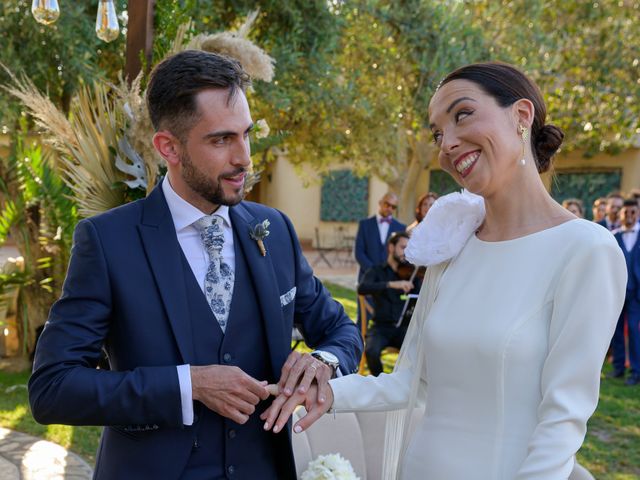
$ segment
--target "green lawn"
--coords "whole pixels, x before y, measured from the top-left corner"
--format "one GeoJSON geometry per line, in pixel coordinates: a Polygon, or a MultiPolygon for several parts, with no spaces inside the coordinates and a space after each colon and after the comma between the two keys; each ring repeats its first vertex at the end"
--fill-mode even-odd
{"type": "Polygon", "coordinates": [[[52,441],[72,450],[80,455],[92,465],[93,465],[101,431],[101,427],[77,427],[58,425],[50,425],[46,426],[36,423],[30,412],[27,396],[26,384],[29,377],[29,372],[13,373],[0,372],[0,426],[23,432],[52,441]]]}
{"type": "MultiPolygon", "coordinates": [[[[589,422],[586,440],[578,456],[580,462],[591,471],[598,480],[604,479],[613,480],[635,480],[640,478],[640,386],[630,387],[625,385],[621,379],[603,379],[601,386],[600,401],[596,412],[589,422]]],[[[607,365],[604,371],[609,371],[611,366],[607,365]]]]}
{"type": "MultiPolygon", "coordinates": [[[[604,379],[602,383],[600,403],[596,413],[589,423],[586,441],[578,456],[580,462],[593,473],[598,480],[630,480],[640,478],[640,387],[626,387],[621,380],[604,379]]],[[[45,426],[37,424],[30,415],[25,384],[29,376],[28,372],[10,373],[0,371],[0,426],[17,430],[48,439],[71,449],[93,464],[101,428],[95,427],[45,426]]],[[[335,285],[327,285],[333,296],[344,305],[347,313],[352,318],[356,317],[356,303],[355,292],[335,285]]]]}

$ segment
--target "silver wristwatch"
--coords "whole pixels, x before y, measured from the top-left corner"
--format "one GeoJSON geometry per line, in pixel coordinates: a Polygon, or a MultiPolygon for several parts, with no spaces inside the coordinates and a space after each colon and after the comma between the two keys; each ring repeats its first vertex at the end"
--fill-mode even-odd
{"type": "Polygon", "coordinates": [[[339,361],[338,357],[331,353],[326,351],[316,350],[312,352],[311,351],[310,355],[328,366],[332,369],[333,375],[331,376],[335,377],[337,370],[339,367],[339,361]]]}

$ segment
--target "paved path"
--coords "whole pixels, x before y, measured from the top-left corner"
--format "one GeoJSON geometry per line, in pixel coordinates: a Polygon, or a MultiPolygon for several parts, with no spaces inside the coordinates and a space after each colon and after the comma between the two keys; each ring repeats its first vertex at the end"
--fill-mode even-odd
{"type": "Polygon", "coordinates": [[[35,437],[0,427],[0,480],[90,480],[92,476],[92,468],[82,459],[77,455],[54,443],[35,437]]]}
{"type": "Polygon", "coordinates": [[[351,290],[356,290],[358,265],[353,261],[347,261],[351,257],[339,258],[330,257],[330,266],[322,260],[316,250],[311,249],[309,250],[304,250],[303,253],[309,263],[312,267],[316,276],[322,281],[337,284],[351,290]]]}

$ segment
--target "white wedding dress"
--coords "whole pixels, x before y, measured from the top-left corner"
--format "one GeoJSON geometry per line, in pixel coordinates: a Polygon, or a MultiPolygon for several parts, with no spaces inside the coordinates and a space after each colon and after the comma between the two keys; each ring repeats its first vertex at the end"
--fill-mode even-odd
{"type": "MultiPolygon", "coordinates": [[[[625,295],[627,271],[621,251],[612,235],[599,225],[577,219],[518,239],[498,242],[485,242],[472,235],[442,277],[437,297],[427,318],[413,318],[414,322],[426,322],[421,350],[407,338],[405,347],[424,352],[420,396],[426,403],[425,414],[415,429],[402,462],[402,478],[408,480],[566,480],[572,471],[575,454],[583,442],[587,421],[597,406],[601,368],[625,295]]],[[[402,371],[377,377],[347,376],[331,380],[335,411],[402,409],[407,402],[412,371],[402,371]]]]}

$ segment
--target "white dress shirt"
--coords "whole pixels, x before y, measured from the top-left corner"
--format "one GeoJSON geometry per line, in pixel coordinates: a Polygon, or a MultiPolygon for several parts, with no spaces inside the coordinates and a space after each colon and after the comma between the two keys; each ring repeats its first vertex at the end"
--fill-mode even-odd
{"type": "MultiPolygon", "coordinates": [[[[200,234],[192,224],[207,214],[201,211],[180,197],[173,189],[167,176],[163,179],[162,188],[176,231],[178,241],[190,267],[204,295],[204,282],[209,263],[208,255],[201,239],[200,234]]],[[[192,389],[190,371],[190,364],[177,366],[178,376],[180,388],[183,420],[183,425],[193,425],[193,410],[192,389]]],[[[228,206],[221,205],[214,213],[223,217],[224,244],[221,253],[223,261],[230,266],[231,270],[235,272],[235,256],[232,226],[230,220],[228,206]]]]}
{"type": "Polygon", "coordinates": [[[390,223],[385,222],[381,222],[382,217],[378,212],[376,215],[376,219],[379,232],[380,236],[381,244],[384,245],[386,244],[387,236],[390,227],[390,223]]]}
{"type": "Polygon", "coordinates": [[[635,224],[631,229],[627,230],[621,229],[622,239],[626,248],[627,252],[631,252],[638,238],[638,224],[635,224]]]}

